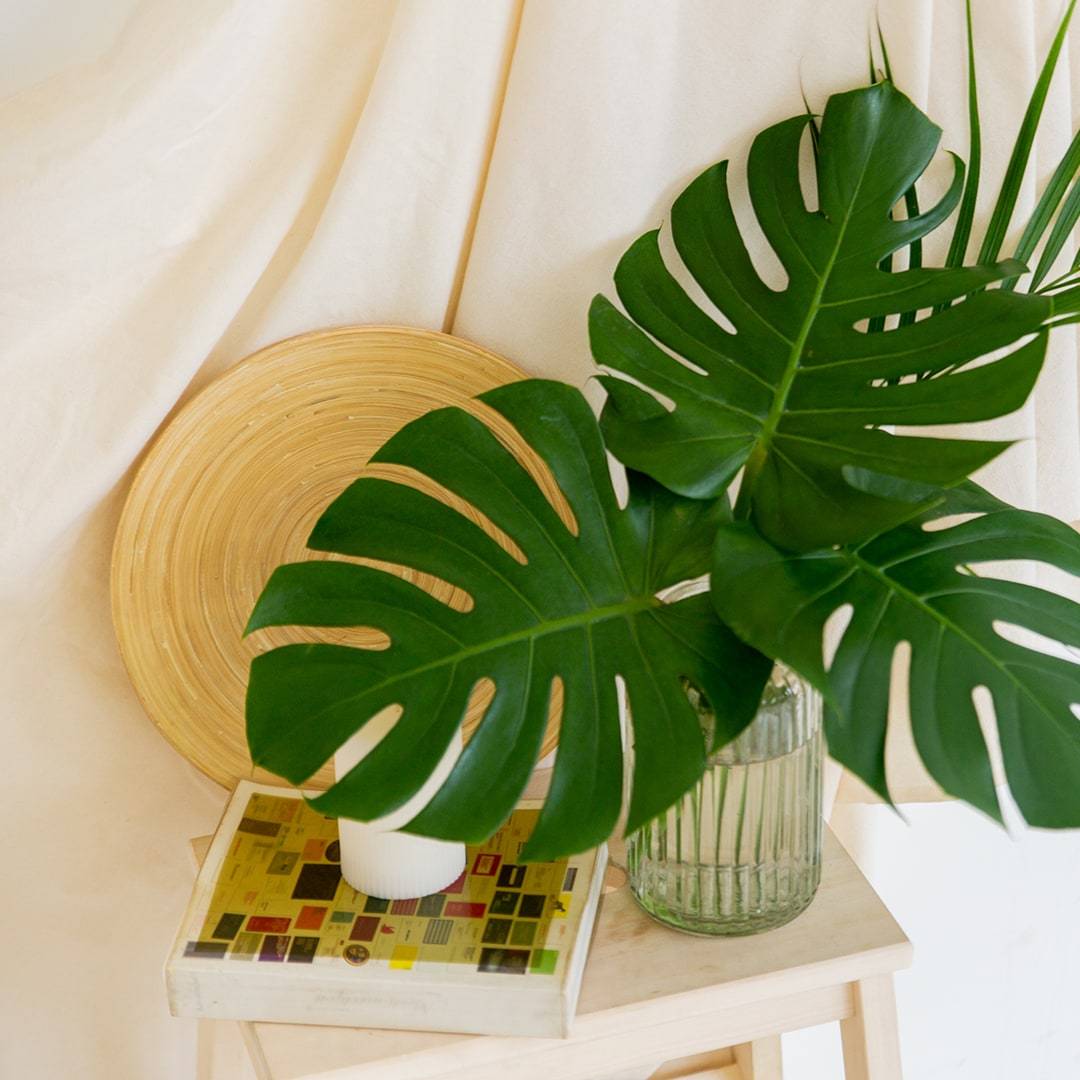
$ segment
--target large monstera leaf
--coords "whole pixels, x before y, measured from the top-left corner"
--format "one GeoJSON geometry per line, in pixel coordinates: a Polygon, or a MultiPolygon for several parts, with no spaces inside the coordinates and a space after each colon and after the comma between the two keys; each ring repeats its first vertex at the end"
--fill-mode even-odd
{"type": "Polygon", "coordinates": [[[270,625],[363,626],[383,630],[391,644],[381,651],[326,644],[289,645],[264,654],[252,663],[247,706],[248,738],[254,762],[301,784],[374,715],[391,704],[404,708],[399,720],[373,751],[312,804],[327,814],[370,820],[403,805],[431,774],[459,728],[472,690],[482,678],[494,681],[494,699],[450,775],[409,830],[449,839],[484,840],[504,821],[527,782],[546,727],[553,679],[563,680],[564,706],[552,788],[524,857],[547,858],[591,847],[612,833],[620,811],[624,768],[615,677],[623,677],[632,718],[635,760],[628,829],[639,826],[676,800],[702,774],[706,747],[682,679],[699,686],[718,709],[718,740],[732,736],[752,718],[771,663],[736,638],[716,617],[707,593],[663,605],[657,591],[707,572],[716,528],[728,515],[725,501],[687,500],[637,473],[629,476],[629,504],[619,508],[595,418],[576,389],[533,379],[488,392],[480,399],[508,420],[547,464],[572,510],[577,532],[569,530],[525,469],[480,420],[457,408],[434,411],[404,427],[372,459],[421,472],[476,508],[518,546],[522,562],[457,510],[409,485],[369,476],[356,481],[322,515],[308,544],[315,549],[406,565],[450,582],[470,595],[471,609],[458,611],[403,578],[375,567],[342,561],[314,561],[283,566],[273,574],[251,618],[249,630],[270,625]]]}
{"type": "Polygon", "coordinates": [[[980,686],[991,694],[1006,775],[1015,800],[1030,824],[1051,827],[1080,826],[1080,720],[1073,712],[1080,695],[1080,604],[1037,587],[985,575],[981,563],[1032,559],[1080,576],[1080,535],[1054,518],[1011,508],[969,483],[943,498],[935,509],[860,546],[799,554],[778,550],[746,523],[722,525],[718,533],[713,573],[713,597],[721,616],[749,642],[789,662],[825,692],[829,705],[826,722],[830,752],[888,799],[884,754],[893,655],[903,641],[911,647],[908,692],[912,729],[920,756],[942,788],[1001,820],[990,763],[972,694],[980,686]],[[850,604],[850,619],[827,668],[822,633],[831,614],[850,604]],[[980,510],[980,515],[955,525],[943,517],[980,510]]]}
{"type": "Polygon", "coordinates": [[[889,434],[882,425],[929,425],[981,420],[1006,414],[1023,404],[1037,376],[1045,351],[1045,332],[1037,333],[1051,310],[1047,299],[985,286],[1022,272],[1016,261],[964,268],[922,268],[890,273],[879,267],[884,257],[930,232],[947,218],[962,190],[963,165],[956,159],[953,186],[936,206],[911,220],[895,219],[890,212],[930,163],[941,131],[889,82],[831,97],[824,112],[816,159],[818,209],[808,210],[799,181],[800,148],[809,118],[801,115],[764,130],[753,142],[748,164],[749,194],[758,223],[787,274],[787,286],[775,291],[761,279],[751,260],[733,212],[724,162],[706,171],[675,201],[670,234],[685,267],[734,329],[725,328],[693,301],[664,264],[656,231],[645,234],[628,249],[614,276],[618,295],[630,318],[599,296],[590,312],[591,345],[610,397],[601,418],[605,441],[618,458],[682,494],[709,499],[722,492],[745,465],[739,500],[768,539],[798,551],[863,539],[912,514],[911,505],[883,497],[852,478],[875,476],[941,486],[955,484],[1002,450],[1006,443],[889,434]],[[874,317],[921,311],[919,320],[882,332],[865,332],[874,317]],[[1009,355],[972,367],[973,362],[1035,333],[1009,355]]]}

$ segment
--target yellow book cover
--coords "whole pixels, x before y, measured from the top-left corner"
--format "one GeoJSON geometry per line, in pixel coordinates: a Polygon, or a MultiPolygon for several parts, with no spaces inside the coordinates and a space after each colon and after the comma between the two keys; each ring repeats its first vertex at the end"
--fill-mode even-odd
{"type": "Polygon", "coordinates": [[[520,863],[517,858],[539,814],[540,802],[524,801],[488,842],[468,847],[465,872],[447,888],[430,896],[391,901],[358,893],[341,878],[337,822],[312,810],[296,790],[242,782],[234,794],[208,852],[166,968],[170,1005],[174,1015],[514,1035],[565,1035],[568,1031],[577,999],[606,860],[606,849],[547,863],[520,863]]]}

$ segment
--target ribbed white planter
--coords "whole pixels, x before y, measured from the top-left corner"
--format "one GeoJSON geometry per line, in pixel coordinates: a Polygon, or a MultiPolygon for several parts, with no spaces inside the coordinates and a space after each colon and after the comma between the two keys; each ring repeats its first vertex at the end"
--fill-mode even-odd
{"type": "MultiPolygon", "coordinates": [[[[397,831],[423,809],[446,778],[461,752],[460,735],[451,745],[430,778],[411,800],[390,815],[370,822],[339,819],[342,876],[354,889],[369,895],[389,899],[413,898],[437,892],[456,880],[465,867],[465,844],[419,837],[397,831]]],[[[390,709],[374,718],[335,753],[335,773],[339,779],[371,751],[393,725],[395,713],[390,709]]]]}

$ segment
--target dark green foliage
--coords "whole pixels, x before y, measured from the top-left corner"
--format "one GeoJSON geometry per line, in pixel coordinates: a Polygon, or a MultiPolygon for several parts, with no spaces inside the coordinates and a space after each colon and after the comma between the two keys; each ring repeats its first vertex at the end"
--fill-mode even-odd
{"type": "Polygon", "coordinates": [[[888,799],[884,757],[891,670],[898,648],[910,646],[909,702],[917,749],[942,788],[997,817],[1000,813],[973,694],[989,691],[1011,792],[1032,824],[1080,826],[1079,605],[1056,594],[986,573],[983,564],[1032,559],[1080,576],[1080,537],[1058,521],[1003,505],[966,479],[1007,443],[913,434],[911,428],[997,418],[1022,406],[1040,372],[1050,327],[1080,320],[1080,266],[1043,285],[1080,216],[1080,137],[1068,149],[1020,236],[1015,258],[999,261],[1072,7],[1071,2],[1038,80],[975,266],[966,266],[979,180],[980,124],[968,3],[970,173],[956,160],[952,187],[937,205],[920,212],[916,185],[938,147],[940,132],[896,87],[882,37],[885,78],[868,87],[830,98],[819,127],[811,111],[761,132],[747,163],[751,207],[788,280],[777,290],[758,275],[735,220],[724,161],[693,181],[673,206],[670,235],[685,267],[722,318],[707,313],[665,264],[656,232],[643,235],[621,259],[614,279],[623,310],[599,296],[589,312],[590,342],[609,396],[598,427],[580,393],[552,382],[526,381],[484,395],[548,464],[577,522],[569,530],[524,469],[478,419],[451,408],[409,423],[374,458],[411,467],[467,501],[517,545],[522,562],[450,506],[399,483],[362,477],[328,507],[308,543],[319,550],[404,564],[458,585],[473,601],[463,613],[392,573],[340,560],[280,567],[261,596],[248,629],[281,624],[378,627],[392,642],[385,651],[298,644],[263,654],[253,664],[247,707],[249,742],[255,762],[300,784],[383,707],[401,705],[403,717],[370,755],[314,803],[326,813],[370,820],[403,805],[422,786],[456,734],[471,692],[482,679],[495,682],[494,700],[449,778],[409,828],[426,835],[482,841],[501,824],[523,788],[539,749],[555,678],[566,698],[552,789],[525,856],[546,859],[603,841],[620,815],[624,768],[615,677],[626,680],[635,755],[628,828],[636,828],[672,803],[700,777],[707,749],[684,688],[686,679],[706,693],[718,715],[715,745],[733,737],[752,717],[773,656],[785,660],[824,692],[830,752],[888,799]],[[944,267],[923,267],[921,240],[944,222],[961,205],[944,267]],[[664,605],[656,593],[711,570],[711,592],[664,605]],[[620,510],[608,477],[604,443],[629,469],[629,504],[620,510]],[[808,208],[798,170],[809,130],[818,206],[808,208]],[[825,661],[823,630],[849,605],[852,613],[831,663],[825,661]],[[894,271],[892,256],[905,248],[908,268],[894,271]],[[1024,262],[1041,250],[1033,281],[1024,262]],[[739,477],[734,516],[726,496],[739,477]]]}
{"type": "Polygon", "coordinates": [[[1080,699],[1080,670],[1073,661],[1016,644],[999,633],[1001,623],[1033,631],[1071,648],[1080,648],[1080,605],[1042,589],[972,571],[980,563],[1033,558],[1080,576],[1080,535],[1051,517],[1017,510],[990,498],[972,486],[942,497],[931,511],[862,545],[803,554],[781,552],[746,523],[724,525],[718,532],[712,586],[718,612],[745,640],[792,665],[825,692],[829,708],[826,723],[830,752],[888,799],[884,752],[893,656],[901,642],[911,646],[908,702],[919,755],[943,789],[999,818],[989,759],[972,697],[976,686],[990,690],[1009,783],[1020,808],[1031,825],[1080,826],[1080,724],[1070,707],[1080,699]],[[822,636],[828,617],[847,604],[852,615],[827,671],[822,636]],[[923,526],[951,514],[983,511],[977,518],[929,532],[923,526]]]}
{"type": "Polygon", "coordinates": [[[672,239],[689,272],[735,329],[728,331],[691,300],[661,258],[656,232],[646,234],[628,250],[615,273],[616,289],[629,317],[599,297],[590,311],[591,344],[598,364],[624,377],[600,376],[610,395],[601,420],[605,441],[620,460],[686,495],[707,499],[721,494],[743,468],[739,499],[765,537],[785,547],[802,550],[863,539],[912,514],[912,506],[850,484],[853,469],[939,487],[957,483],[1002,450],[1006,443],[889,434],[883,425],[927,425],[987,419],[1011,412],[1024,402],[1039,372],[1046,344],[1042,333],[1005,357],[972,368],[969,363],[1039,330],[1051,311],[1049,300],[984,287],[1023,270],[1015,261],[968,268],[914,268],[890,274],[878,266],[886,256],[928,233],[945,219],[960,197],[964,169],[957,161],[954,185],[939,205],[912,219],[895,220],[889,213],[922,174],[936,149],[941,132],[887,81],[830,98],[823,117],[816,169],[819,209],[807,210],[799,183],[800,145],[807,121],[803,115],[767,129],[754,140],[748,167],[750,195],[759,224],[789,277],[779,292],[762,281],[748,255],[730,203],[724,162],[705,172],[679,197],[672,211],[672,239]],[[861,321],[941,306],[963,301],[887,332],[867,334],[861,321]],[[636,382],[672,400],[670,411],[636,382]]]}
{"type": "Polygon", "coordinates": [[[340,561],[314,561],[283,566],[272,576],[251,618],[249,629],[282,624],[376,627],[391,637],[390,649],[368,650],[323,644],[286,646],[263,654],[252,665],[247,707],[249,743],[255,762],[299,784],[316,771],[344,741],[387,705],[402,704],[405,713],[379,747],[313,804],[323,812],[366,820],[401,806],[420,788],[455,736],[474,685],[484,677],[495,681],[495,698],[449,778],[410,829],[443,838],[484,840],[504,821],[528,780],[543,736],[553,679],[564,683],[564,712],[551,794],[525,855],[545,859],[595,846],[613,831],[622,800],[623,762],[615,677],[625,679],[636,755],[628,824],[637,827],[668,806],[700,777],[707,748],[681,679],[701,687],[718,711],[720,739],[734,736],[752,717],[771,664],[727,631],[704,593],[669,605],[656,600],[657,591],[707,572],[715,527],[729,516],[725,501],[702,502],[675,495],[642,475],[631,475],[629,504],[618,508],[596,422],[580,393],[558,383],[532,380],[491,391],[481,399],[508,419],[547,463],[572,509],[578,532],[569,531],[529,475],[482,423],[460,409],[439,409],[408,425],[379,451],[375,460],[409,466],[466,499],[515,542],[527,561],[521,563],[455,509],[406,485],[373,478],[356,480],[324,513],[308,543],[317,550],[387,560],[436,575],[469,593],[472,609],[459,613],[409,582],[382,570],[340,561]]]}

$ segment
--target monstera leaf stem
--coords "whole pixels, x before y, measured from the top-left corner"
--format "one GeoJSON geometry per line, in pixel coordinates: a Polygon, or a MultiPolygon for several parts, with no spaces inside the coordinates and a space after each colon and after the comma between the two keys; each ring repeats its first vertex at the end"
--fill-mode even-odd
{"type": "Polygon", "coordinates": [[[754,490],[758,479],[767,462],[775,434],[786,409],[813,326],[823,306],[823,299],[836,261],[844,246],[844,239],[850,224],[853,211],[858,204],[858,194],[864,183],[869,162],[867,156],[854,188],[854,193],[836,232],[833,245],[823,269],[817,276],[817,283],[807,303],[805,315],[795,338],[791,342],[786,365],[775,389],[771,406],[763,422],[755,445],[745,465],[734,512],[736,519],[747,519],[752,515],[754,490]]]}
{"type": "MultiPolygon", "coordinates": [[[[836,257],[842,248],[843,240],[850,218],[850,211],[842,222],[824,271],[819,276],[817,285],[808,303],[805,317],[796,337],[792,342],[785,368],[775,389],[772,403],[759,432],[756,444],[746,462],[735,509],[736,519],[749,518],[752,512],[753,492],[759,476],[767,461],[778,425],[784,414],[790,393],[800,369],[800,363],[812,328],[820,310],[822,300],[836,257]]],[[[863,181],[860,175],[859,187],[863,181]]]]}
{"type": "Polygon", "coordinates": [[[996,259],[1005,241],[1027,167],[1049,89],[1076,5],[1077,0],[1070,1],[1058,27],[1025,112],[994,209],[979,251],[979,261],[986,263],[996,259]]]}

